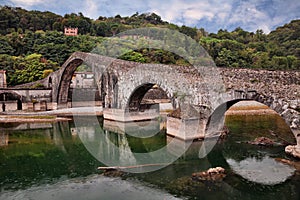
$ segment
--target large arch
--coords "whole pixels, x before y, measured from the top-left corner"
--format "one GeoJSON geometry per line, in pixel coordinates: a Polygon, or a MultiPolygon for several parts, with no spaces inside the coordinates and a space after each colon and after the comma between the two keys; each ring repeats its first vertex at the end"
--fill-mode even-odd
{"type": "Polygon", "coordinates": [[[59,70],[51,74],[47,79],[47,84],[45,85],[50,85],[49,80],[51,80],[52,84],[52,99],[54,103],[60,104],[67,103],[68,93],[73,73],[75,72],[76,68],[82,64],[87,56],[86,53],[76,52],[75,51],[68,59],[59,70]]]}
{"type": "Polygon", "coordinates": [[[202,92],[207,90],[207,86],[206,86],[204,81],[200,81],[202,77],[198,75],[199,81],[193,82],[194,81],[187,77],[187,73],[182,69],[181,70],[173,66],[162,65],[158,64],[138,64],[127,72],[121,75],[117,84],[118,88],[118,102],[116,108],[121,109],[127,109],[130,103],[138,105],[147,91],[156,85],[162,89],[166,94],[168,98],[178,102],[176,107],[181,103],[185,103],[197,106],[204,104],[209,104],[209,94],[202,92]]]}
{"type": "Polygon", "coordinates": [[[70,86],[71,81],[73,74],[79,66],[83,63],[91,67],[94,67],[95,69],[94,73],[97,84],[99,91],[101,91],[101,82],[102,76],[107,67],[108,66],[113,63],[116,59],[95,54],[80,52],[74,52],[68,59],[59,70],[51,74],[46,80],[47,83],[45,83],[48,87],[50,79],[52,82],[52,96],[53,102],[57,103],[58,105],[67,103],[68,97],[68,93],[70,86]]]}
{"type": "Polygon", "coordinates": [[[75,59],[70,62],[69,62],[67,66],[64,70],[61,77],[61,81],[58,87],[58,92],[57,101],[59,104],[63,103],[67,103],[68,99],[68,95],[70,87],[71,80],[73,75],[76,70],[76,68],[82,64],[84,60],[80,59],[75,59]]]}

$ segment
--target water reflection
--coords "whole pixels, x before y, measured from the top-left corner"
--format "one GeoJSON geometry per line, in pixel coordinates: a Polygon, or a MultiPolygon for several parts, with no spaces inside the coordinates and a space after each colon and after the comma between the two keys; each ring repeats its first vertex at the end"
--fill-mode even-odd
{"type": "Polygon", "coordinates": [[[160,122],[159,120],[153,120],[134,122],[125,122],[127,123],[121,122],[108,120],[104,120],[103,125],[103,129],[107,130],[111,132],[122,134],[126,134],[134,137],[143,138],[147,138],[152,137],[159,133],[163,127],[164,126],[164,122],[160,122]]]}
{"type": "Polygon", "coordinates": [[[0,131],[0,147],[3,146],[8,146],[9,137],[8,133],[6,133],[2,131],[1,133],[0,131]]]}
{"type": "Polygon", "coordinates": [[[230,166],[231,169],[236,173],[249,181],[250,181],[263,184],[270,185],[278,184],[284,182],[294,174],[295,170],[296,169],[292,167],[281,163],[276,161],[274,158],[270,158],[269,156],[266,156],[260,159],[259,159],[252,157],[241,161],[237,161],[233,159],[230,158],[226,159],[226,160],[230,166]]]}
{"type": "Polygon", "coordinates": [[[186,142],[185,148],[176,148],[178,144],[177,140],[170,140],[167,144],[165,130],[160,131],[160,122],[155,120],[143,122],[126,123],[112,122],[104,121],[105,127],[109,129],[107,130],[102,128],[96,118],[92,118],[88,120],[77,118],[75,121],[76,127],[94,126],[96,130],[95,133],[95,139],[92,140],[84,136],[84,134],[79,134],[79,137],[89,152],[97,159],[108,166],[118,166],[122,167],[133,166],[140,166],[144,165],[146,167],[136,168],[126,168],[125,171],[133,173],[141,173],[155,171],[175,162],[179,157],[183,155],[192,141],[186,142]],[[114,130],[119,133],[121,132],[124,134],[113,133],[108,130],[114,130]],[[176,149],[176,152],[174,151],[170,153],[169,149],[176,149]],[[130,134],[126,134],[128,130],[130,134]]]}

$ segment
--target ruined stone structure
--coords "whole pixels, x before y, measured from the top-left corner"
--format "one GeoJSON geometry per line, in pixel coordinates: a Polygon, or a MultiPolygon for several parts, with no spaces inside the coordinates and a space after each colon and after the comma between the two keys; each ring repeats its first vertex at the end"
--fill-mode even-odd
{"type": "MultiPolygon", "coordinates": [[[[44,85],[45,88],[51,88],[51,102],[59,107],[68,107],[68,96],[72,77],[77,67],[83,63],[93,68],[95,81],[98,88],[97,92],[101,99],[103,107],[111,110],[116,109],[131,112],[136,112],[141,110],[141,103],[144,96],[154,85],[160,87],[171,101],[174,108],[187,108],[187,113],[181,113],[180,119],[190,118],[199,118],[202,124],[212,123],[221,117],[230,106],[242,100],[255,100],[267,105],[281,115],[295,132],[299,132],[300,128],[300,117],[299,113],[300,105],[300,72],[258,70],[223,68],[169,66],[158,64],[143,64],[120,60],[89,53],[75,52],[70,57],[59,70],[49,75],[46,79],[25,85],[29,87],[38,83],[44,85]]],[[[93,100],[94,95],[84,96],[93,100]]]]}
{"type": "Polygon", "coordinates": [[[42,111],[55,109],[55,106],[53,109],[52,104],[53,103],[49,103],[52,101],[51,94],[51,88],[42,88],[38,89],[24,88],[6,88],[0,90],[0,102],[6,103],[5,104],[5,110],[8,111],[21,110],[42,111]]]}
{"type": "Polygon", "coordinates": [[[72,80],[70,86],[70,88],[92,88],[96,87],[96,86],[94,82],[94,76],[93,72],[75,72],[73,75],[72,80]]]}

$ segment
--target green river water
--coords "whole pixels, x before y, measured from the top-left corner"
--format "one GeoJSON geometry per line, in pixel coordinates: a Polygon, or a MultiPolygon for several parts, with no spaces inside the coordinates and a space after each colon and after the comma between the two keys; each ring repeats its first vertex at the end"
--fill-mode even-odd
{"type": "MultiPolygon", "coordinates": [[[[226,118],[226,125],[231,133],[224,139],[218,142],[211,151],[204,157],[199,155],[200,148],[204,145],[203,141],[198,141],[191,144],[179,143],[178,150],[185,145],[189,146],[186,152],[169,165],[142,173],[116,172],[104,173],[96,168],[104,165],[103,162],[98,160],[101,155],[105,161],[117,159],[118,162],[127,164],[127,160],[136,160],[135,153],[142,153],[153,152],[167,146],[171,139],[167,137],[164,130],[151,137],[139,138],[132,135],[121,133],[117,129],[113,132],[103,128],[103,119],[98,119],[100,126],[87,117],[83,118],[79,127],[74,121],[48,124],[1,124],[0,169],[0,199],[118,199],[256,199],[283,199],[296,200],[300,199],[300,175],[291,167],[278,162],[274,158],[290,158],[285,155],[283,146],[265,147],[253,145],[246,143],[260,136],[264,136],[275,139],[279,143],[284,140],[295,142],[291,132],[280,117],[275,115],[251,115],[247,116],[231,116],[226,118]],[[217,182],[198,182],[191,179],[192,173],[201,171],[218,166],[225,168],[227,175],[223,181],[217,182]],[[107,146],[102,140],[108,140],[118,148],[117,150],[107,146]],[[93,149],[97,149],[97,159],[93,154],[93,149]]],[[[157,161],[147,160],[152,164],[157,161]]],[[[165,150],[171,152],[174,148],[165,150]]]]}

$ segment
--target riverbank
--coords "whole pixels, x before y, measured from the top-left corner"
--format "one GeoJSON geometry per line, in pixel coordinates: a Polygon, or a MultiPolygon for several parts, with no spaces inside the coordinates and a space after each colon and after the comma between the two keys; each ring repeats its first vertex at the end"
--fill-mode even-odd
{"type": "Polygon", "coordinates": [[[49,123],[61,121],[69,121],[73,119],[71,118],[63,117],[51,116],[47,116],[43,115],[39,116],[33,115],[0,115],[0,123],[43,123],[47,122],[49,123]]]}
{"type": "Polygon", "coordinates": [[[271,109],[267,106],[258,102],[254,101],[241,101],[232,106],[225,114],[226,116],[235,115],[270,115],[277,114],[277,112],[271,109]]]}
{"type": "Polygon", "coordinates": [[[0,113],[0,123],[40,123],[47,122],[52,123],[50,122],[67,121],[72,120],[73,115],[74,116],[102,116],[103,112],[103,111],[102,107],[83,107],[79,108],[71,108],[39,112],[32,112],[22,111],[4,112],[0,113]]]}

